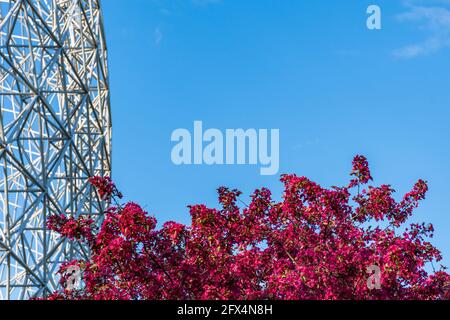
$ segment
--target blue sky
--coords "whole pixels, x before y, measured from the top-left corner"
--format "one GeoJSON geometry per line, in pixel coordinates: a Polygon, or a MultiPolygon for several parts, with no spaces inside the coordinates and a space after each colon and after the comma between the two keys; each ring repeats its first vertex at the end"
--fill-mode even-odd
{"type": "Polygon", "coordinates": [[[325,186],[346,184],[353,156],[361,153],[368,157],[376,184],[391,183],[400,196],[408,191],[418,178],[429,180],[430,193],[412,221],[433,222],[437,233],[433,242],[443,251],[445,264],[450,266],[450,107],[450,1],[353,0],[343,1],[315,0],[266,0],[250,1],[228,0],[131,0],[103,0],[103,8],[109,52],[113,121],[113,177],[127,198],[141,204],[161,222],[169,220],[189,222],[187,205],[201,203],[213,206],[217,205],[215,189],[222,185],[239,188],[247,196],[256,188],[267,185],[278,198],[283,188],[276,176],[260,176],[258,166],[175,166],[169,157],[174,144],[170,140],[171,132],[178,128],[192,129],[194,120],[202,120],[205,128],[276,128],[280,129],[280,173],[294,173],[307,176],[325,186]],[[378,4],[382,11],[382,30],[367,30],[366,25],[366,8],[371,4],[378,4]]]}

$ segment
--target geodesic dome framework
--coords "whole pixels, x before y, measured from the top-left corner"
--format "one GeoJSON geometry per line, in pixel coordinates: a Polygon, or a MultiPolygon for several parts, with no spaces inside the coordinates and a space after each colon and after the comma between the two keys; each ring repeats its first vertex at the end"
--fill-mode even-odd
{"type": "Polygon", "coordinates": [[[0,299],[24,299],[47,294],[58,286],[56,273],[61,262],[89,255],[88,249],[83,245],[68,242],[47,229],[45,223],[48,216],[64,214],[69,216],[90,215],[100,220],[104,205],[87,181],[89,177],[96,175],[111,175],[111,129],[107,55],[99,0],[0,0],[0,231],[0,299]]]}

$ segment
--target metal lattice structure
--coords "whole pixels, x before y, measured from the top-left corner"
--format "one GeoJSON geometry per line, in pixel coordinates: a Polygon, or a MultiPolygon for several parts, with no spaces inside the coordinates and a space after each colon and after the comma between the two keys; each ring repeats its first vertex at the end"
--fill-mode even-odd
{"type": "Polygon", "coordinates": [[[86,247],[63,239],[47,229],[45,223],[48,216],[64,214],[68,216],[88,215],[101,219],[103,204],[86,180],[92,175],[110,175],[111,127],[106,48],[99,0],[0,0],[0,247],[0,299],[25,299],[46,295],[58,286],[56,273],[61,262],[90,255],[86,247]]]}

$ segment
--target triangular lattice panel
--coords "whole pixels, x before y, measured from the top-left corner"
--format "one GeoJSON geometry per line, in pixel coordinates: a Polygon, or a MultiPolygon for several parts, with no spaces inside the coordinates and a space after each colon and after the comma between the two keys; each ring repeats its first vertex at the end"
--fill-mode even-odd
{"type": "Polygon", "coordinates": [[[60,262],[85,256],[89,253],[83,245],[67,242],[45,228],[45,220],[50,214],[83,215],[94,215],[100,222],[103,205],[87,182],[88,177],[96,175],[110,175],[111,128],[107,62],[106,51],[99,0],[0,0],[0,243],[0,299],[24,299],[44,295],[52,291],[58,283],[56,273],[60,262]]]}

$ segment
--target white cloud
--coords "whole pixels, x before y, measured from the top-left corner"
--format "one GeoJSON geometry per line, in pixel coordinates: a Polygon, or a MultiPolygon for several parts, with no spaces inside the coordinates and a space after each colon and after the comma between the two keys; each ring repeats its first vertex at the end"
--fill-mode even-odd
{"type": "Polygon", "coordinates": [[[412,21],[419,22],[423,23],[423,27],[427,28],[434,31],[442,31],[446,33],[450,33],[450,10],[442,7],[412,7],[409,11],[401,14],[397,16],[399,21],[412,21]]]}
{"type": "MultiPolygon", "coordinates": [[[[417,28],[426,32],[427,36],[423,41],[405,46],[401,48],[394,50],[393,55],[400,58],[413,58],[419,56],[432,54],[450,46],[450,10],[444,7],[429,7],[410,5],[409,10],[397,16],[398,21],[405,23],[408,22],[417,23],[417,28]]],[[[445,2],[450,4],[450,0],[440,0],[441,4],[445,2]]]]}
{"type": "Polygon", "coordinates": [[[422,55],[427,55],[432,54],[438,51],[443,48],[450,46],[450,41],[442,39],[436,38],[430,38],[425,41],[421,43],[414,44],[406,46],[402,48],[393,51],[394,56],[400,58],[413,58],[422,55]]]}
{"type": "Polygon", "coordinates": [[[163,34],[161,30],[160,31],[160,27],[156,27],[158,28],[155,28],[154,33],[154,42],[156,46],[158,46],[162,40],[163,38],[163,34]]]}

